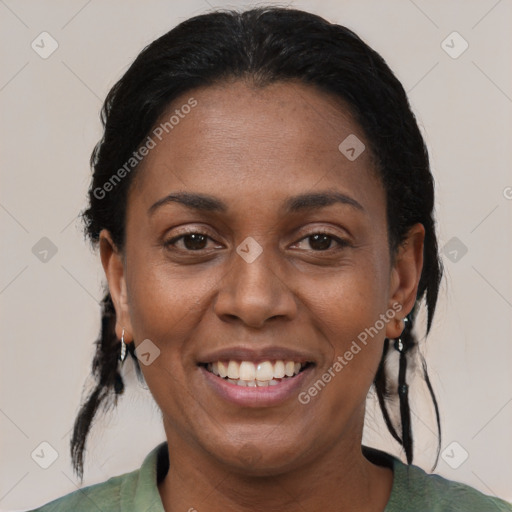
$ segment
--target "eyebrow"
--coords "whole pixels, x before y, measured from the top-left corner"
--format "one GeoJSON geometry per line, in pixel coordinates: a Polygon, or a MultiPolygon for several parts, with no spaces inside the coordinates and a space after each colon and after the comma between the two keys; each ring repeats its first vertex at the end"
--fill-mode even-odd
{"type": "Polygon", "coordinates": [[[292,197],[285,201],[284,207],[285,213],[293,213],[299,211],[326,207],[338,203],[351,206],[354,208],[363,212],[365,211],[362,205],[353,198],[342,193],[330,191],[322,191],[313,193],[305,194],[292,197]]]}
{"type": "Polygon", "coordinates": [[[178,193],[170,194],[154,203],[148,210],[148,215],[152,215],[157,209],[167,204],[175,202],[183,205],[191,209],[194,209],[199,211],[220,212],[225,212],[228,208],[225,203],[215,197],[203,194],[182,192],[178,193]]]}
{"type": "MultiPolygon", "coordinates": [[[[338,192],[328,191],[318,191],[320,192],[302,194],[288,198],[284,203],[283,208],[285,214],[294,213],[301,211],[323,208],[338,203],[348,205],[360,211],[366,211],[360,203],[351,197],[338,192]]],[[[177,203],[198,211],[217,212],[226,212],[228,208],[227,204],[215,197],[205,194],[181,192],[167,195],[153,204],[148,210],[148,215],[152,215],[158,208],[171,203],[177,203]]]]}

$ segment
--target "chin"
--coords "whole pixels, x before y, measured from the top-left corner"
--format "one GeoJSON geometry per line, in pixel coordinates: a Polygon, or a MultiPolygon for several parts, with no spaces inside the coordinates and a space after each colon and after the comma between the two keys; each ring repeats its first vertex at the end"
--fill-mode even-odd
{"type": "Polygon", "coordinates": [[[226,439],[224,443],[217,443],[208,450],[211,456],[216,459],[216,462],[229,467],[238,474],[244,474],[248,476],[274,476],[286,473],[306,462],[306,451],[311,453],[312,450],[306,450],[303,437],[299,439],[289,437],[285,440],[270,442],[268,437],[257,440],[256,436],[252,436],[250,440],[234,444],[232,439],[226,439]],[[302,449],[300,452],[297,448],[299,445],[302,449]]]}

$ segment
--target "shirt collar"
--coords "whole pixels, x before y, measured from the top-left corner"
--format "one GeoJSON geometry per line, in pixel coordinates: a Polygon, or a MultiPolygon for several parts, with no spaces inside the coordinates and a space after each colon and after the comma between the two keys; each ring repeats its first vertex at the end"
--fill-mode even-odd
{"type": "MultiPolygon", "coordinates": [[[[164,441],[153,449],[145,458],[139,471],[137,481],[125,481],[121,489],[121,511],[126,512],[138,511],[153,512],[165,512],[158,489],[158,484],[164,479],[169,467],[169,458],[167,442],[164,441]]],[[[393,483],[390,498],[384,511],[401,510],[396,506],[401,505],[399,489],[401,481],[408,480],[410,468],[394,456],[376,449],[363,446],[363,453],[370,461],[378,465],[389,467],[393,469],[393,483]]]]}
{"type": "Polygon", "coordinates": [[[165,512],[158,489],[158,485],[164,478],[169,466],[169,462],[167,442],[163,442],[154,448],[145,458],[137,474],[136,481],[128,480],[124,481],[120,491],[121,495],[121,508],[122,512],[133,512],[137,511],[152,512],[165,512]]]}

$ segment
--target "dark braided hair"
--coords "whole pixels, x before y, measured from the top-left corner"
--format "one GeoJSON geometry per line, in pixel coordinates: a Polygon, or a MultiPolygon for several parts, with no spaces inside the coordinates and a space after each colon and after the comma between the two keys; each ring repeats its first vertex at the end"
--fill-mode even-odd
{"type": "MultiPolygon", "coordinates": [[[[85,444],[91,424],[100,406],[106,409],[117,404],[117,398],[124,392],[124,383],[118,367],[118,361],[120,353],[120,342],[115,334],[116,314],[110,294],[106,292],[102,304],[101,334],[96,343],[96,351],[92,364],[92,374],[96,381],[96,385],[82,405],[74,425],[71,446],[71,453],[74,467],[81,479],[83,475],[83,463],[85,444]]],[[[134,351],[134,344],[130,342],[127,346],[128,351],[135,361],[137,361],[134,351]]],[[[143,381],[142,372],[137,362],[136,367],[138,378],[143,381]]]]}
{"type": "MultiPolygon", "coordinates": [[[[349,29],[329,22],[318,16],[294,9],[263,7],[242,12],[218,11],[188,19],[146,47],[107,95],[101,115],[104,132],[91,157],[93,176],[89,191],[89,206],[83,213],[86,234],[94,245],[98,244],[100,231],[107,228],[117,249],[123,251],[128,190],[137,171],[137,166],[111,187],[115,173],[124,166],[143,143],[172,101],[195,88],[233,79],[246,79],[261,87],[277,81],[300,81],[345,101],[362,128],[376,161],[377,171],[386,191],[388,235],[390,254],[394,255],[413,224],[420,223],[425,227],[424,262],[415,304],[401,338],[403,349],[400,354],[401,382],[399,387],[400,427],[391,419],[387,404],[397,397],[389,383],[398,381],[396,375],[389,376],[385,365],[391,341],[386,339],[381,362],[376,374],[374,384],[386,425],[393,436],[404,448],[408,462],[412,462],[412,433],[405,375],[407,359],[417,352],[412,350],[418,343],[412,331],[418,305],[424,297],[427,310],[427,335],[432,324],[442,272],[433,218],[434,188],[426,147],[402,86],[382,58],[349,29]]],[[[99,407],[114,403],[124,387],[118,364],[120,345],[115,333],[115,312],[108,292],[103,301],[102,325],[92,369],[97,383],[82,405],[75,422],[71,448],[74,470],[82,478],[84,452],[88,433],[99,407]]],[[[434,402],[439,435],[438,456],[440,444],[440,427],[437,403],[422,359],[425,380],[434,402]]],[[[131,342],[128,348],[140,376],[140,369],[131,342]]]]}

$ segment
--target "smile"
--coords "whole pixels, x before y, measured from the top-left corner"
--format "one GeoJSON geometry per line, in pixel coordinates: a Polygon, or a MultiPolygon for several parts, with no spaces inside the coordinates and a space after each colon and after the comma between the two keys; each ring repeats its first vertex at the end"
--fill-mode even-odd
{"type": "Polygon", "coordinates": [[[220,361],[209,363],[205,366],[209,372],[223,379],[233,385],[245,387],[260,387],[277,386],[282,382],[296,376],[307,367],[310,363],[303,363],[287,360],[264,361],[257,363],[250,361],[241,361],[232,360],[228,361],[220,361]]]}

